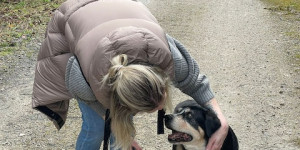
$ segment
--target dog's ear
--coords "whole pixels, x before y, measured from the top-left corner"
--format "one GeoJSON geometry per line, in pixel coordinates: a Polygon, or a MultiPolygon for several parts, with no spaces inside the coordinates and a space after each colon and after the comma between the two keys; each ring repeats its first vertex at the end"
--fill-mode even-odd
{"type": "Polygon", "coordinates": [[[206,114],[205,125],[205,131],[208,137],[210,138],[214,132],[215,132],[220,128],[221,124],[219,119],[215,114],[211,114],[211,112],[210,112],[206,114]]]}

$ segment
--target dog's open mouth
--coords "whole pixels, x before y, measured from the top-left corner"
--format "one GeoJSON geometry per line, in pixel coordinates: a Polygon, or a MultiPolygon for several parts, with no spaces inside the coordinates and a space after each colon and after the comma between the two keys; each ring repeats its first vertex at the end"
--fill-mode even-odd
{"type": "Polygon", "coordinates": [[[172,134],[168,135],[168,141],[171,142],[175,143],[176,142],[187,142],[192,141],[193,137],[192,139],[192,136],[186,133],[180,132],[173,130],[172,129],[172,134]]]}

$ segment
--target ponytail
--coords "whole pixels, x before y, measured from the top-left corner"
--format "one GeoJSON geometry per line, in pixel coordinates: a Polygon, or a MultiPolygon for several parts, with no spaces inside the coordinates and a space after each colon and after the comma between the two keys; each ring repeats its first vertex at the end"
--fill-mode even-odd
{"type": "Polygon", "coordinates": [[[168,94],[169,94],[169,80],[166,74],[159,68],[136,64],[132,64],[128,65],[128,59],[126,54],[122,54],[115,57],[111,60],[112,65],[107,73],[102,80],[104,84],[109,86],[111,92],[110,103],[110,107],[111,129],[116,139],[115,143],[116,148],[129,149],[136,133],[133,122],[132,117],[136,114],[140,112],[149,112],[153,110],[159,106],[164,100],[169,109],[171,104],[168,94]]]}

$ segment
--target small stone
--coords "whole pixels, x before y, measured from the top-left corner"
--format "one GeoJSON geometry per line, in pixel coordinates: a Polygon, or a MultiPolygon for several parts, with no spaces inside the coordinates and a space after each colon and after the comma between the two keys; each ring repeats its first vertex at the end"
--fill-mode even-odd
{"type": "Polygon", "coordinates": [[[283,94],[283,91],[278,92],[281,94],[283,94]]]}

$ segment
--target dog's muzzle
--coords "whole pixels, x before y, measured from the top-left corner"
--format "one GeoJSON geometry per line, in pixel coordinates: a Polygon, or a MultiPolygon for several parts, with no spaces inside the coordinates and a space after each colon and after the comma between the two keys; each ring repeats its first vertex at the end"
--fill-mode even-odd
{"type": "Polygon", "coordinates": [[[180,132],[176,130],[172,127],[172,120],[174,119],[174,115],[165,115],[165,124],[168,129],[172,130],[172,134],[169,134],[168,136],[168,140],[170,143],[183,142],[187,142],[192,141],[193,137],[190,135],[186,133],[180,132]]]}

